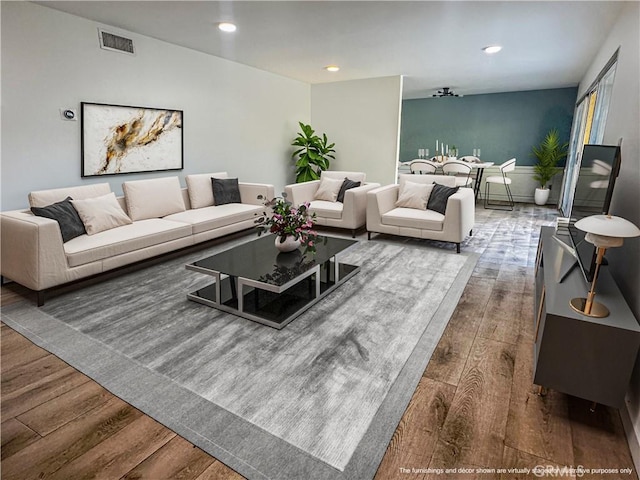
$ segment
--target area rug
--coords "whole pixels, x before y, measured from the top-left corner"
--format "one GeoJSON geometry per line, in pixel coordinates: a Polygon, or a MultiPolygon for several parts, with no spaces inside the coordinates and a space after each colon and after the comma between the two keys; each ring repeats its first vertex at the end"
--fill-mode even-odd
{"type": "MultiPolygon", "coordinates": [[[[93,379],[119,397],[148,414],[249,479],[371,479],[477,261],[477,255],[456,254],[442,249],[385,239],[361,242],[342,256],[342,261],[362,266],[357,275],[280,331],[186,300],[186,294],[207,284],[211,278],[185,269],[183,265],[230,247],[226,243],[190,254],[51,299],[40,309],[26,302],[2,309],[2,321],[93,379]]],[[[254,240],[246,237],[234,242],[254,240]]]]}

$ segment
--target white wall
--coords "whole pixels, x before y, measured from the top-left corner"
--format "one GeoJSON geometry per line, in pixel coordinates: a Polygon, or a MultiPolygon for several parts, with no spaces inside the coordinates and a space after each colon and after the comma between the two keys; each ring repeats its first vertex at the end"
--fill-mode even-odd
{"type": "Polygon", "coordinates": [[[116,193],[121,193],[122,181],[178,174],[183,185],[185,174],[225,170],[242,180],[273,183],[277,191],[294,180],[291,143],[298,129],[297,121],[310,121],[310,88],[308,84],[146,37],[105,27],[109,31],[133,38],[136,49],[135,57],[99,49],[97,23],[27,2],[1,2],[2,64],[2,130],[1,163],[2,211],[27,206],[27,193],[32,190],[108,181],[116,193]],[[80,109],[80,101],[176,109],[184,110],[184,171],[81,178],[80,121],[70,122],[60,120],[59,107],[80,109]]]}
{"type": "MultiPolygon", "coordinates": [[[[622,155],[621,171],[616,183],[610,211],[614,215],[623,217],[640,226],[640,132],[639,128],[640,108],[640,2],[628,2],[623,9],[620,16],[579,86],[579,95],[583,94],[618,47],[620,48],[615,79],[604,138],[604,144],[617,145],[619,138],[623,139],[621,151],[622,155]]],[[[640,319],[640,296],[638,292],[640,284],[640,238],[626,240],[623,247],[607,250],[607,257],[610,264],[609,268],[637,319],[640,319]]],[[[629,392],[627,396],[627,409],[631,421],[625,424],[636,469],[640,469],[640,450],[637,445],[640,434],[640,356],[637,361],[629,392]]]]}
{"type": "Polygon", "coordinates": [[[311,124],[317,133],[326,133],[330,141],[336,143],[336,160],[332,162],[330,169],[335,170],[364,171],[367,176],[367,180],[384,184],[395,183],[396,167],[399,150],[399,135],[402,91],[402,77],[396,76],[359,80],[328,83],[311,85],[311,124]]]}

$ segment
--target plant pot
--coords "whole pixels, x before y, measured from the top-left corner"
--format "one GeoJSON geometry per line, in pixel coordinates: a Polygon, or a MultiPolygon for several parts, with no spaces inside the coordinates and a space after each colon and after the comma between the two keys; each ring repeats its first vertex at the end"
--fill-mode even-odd
{"type": "Polygon", "coordinates": [[[290,252],[296,250],[300,247],[301,243],[300,239],[297,239],[291,235],[287,235],[283,242],[280,236],[276,236],[275,241],[275,245],[278,250],[283,253],[290,252]]]}
{"type": "Polygon", "coordinates": [[[550,190],[547,188],[536,188],[534,196],[534,201],[536,205],[540,205],[541,206],[546,204],[548,200],[550,194],[550,190]]]}

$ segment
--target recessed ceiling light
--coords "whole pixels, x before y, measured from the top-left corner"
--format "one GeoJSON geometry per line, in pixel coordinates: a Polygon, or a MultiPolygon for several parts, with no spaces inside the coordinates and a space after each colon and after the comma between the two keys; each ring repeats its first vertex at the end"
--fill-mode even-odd
{"type": "Polygon", "coordinates": [[[502,47],[498,45],[494,45],[485,47],[482,49],[485,53],[489,54],[493,54],[498,52],[501,51],[502,47]]]}
{"type": "Polygon", "coordinates": [[[221,31],[226,32],[235,32],[237,28],[235,24],[227,22],[223,22],[218,24],[218,27],[221,31]]]}
{"type": "Polygon", "coordinates": [[[326,68],[324,69],[330,72],[336,72],[340,70],[340,67],[336,65],[329,65],[323,68],[326,68]]]}

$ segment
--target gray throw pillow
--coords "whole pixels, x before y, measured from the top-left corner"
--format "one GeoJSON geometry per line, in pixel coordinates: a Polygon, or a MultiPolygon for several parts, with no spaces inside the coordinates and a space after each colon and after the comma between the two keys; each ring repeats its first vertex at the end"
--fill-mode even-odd
{"type": "Polygon", "coordinates": [[[438,212],[444,215],[446,210],[447,202],[450,196],[458,191],[459,187],[449,187],[435,183],[427,204],[427,209],[438,212]]]}
{"type": "Polygon", "coordinates": [[[31,207],[31,210],[34,215],[51,219],[56,220],[59,225],[64,243],[86,233],[84,225],[79,215],[71,203],[72,198],[68,196],[65,200],[43,207],[31,207]]]}
{"type": "Polygon", "coordinates": [[[228,178],[222,179],[216,178],[212,178],[212,183],[214,202],[215,205],[222,205],[232,203],[241,203],[241,198],[237,178],[228,178]]]}
{"type": "Polygon", "coordinates": [[[337,198],[337,202],[339,202],[343,203],[346,190],[353,188],[359,187],[362,183],[359,181],[355,181],[351,180],[347,177],[346,176],[339,191],[337,198]]]}

